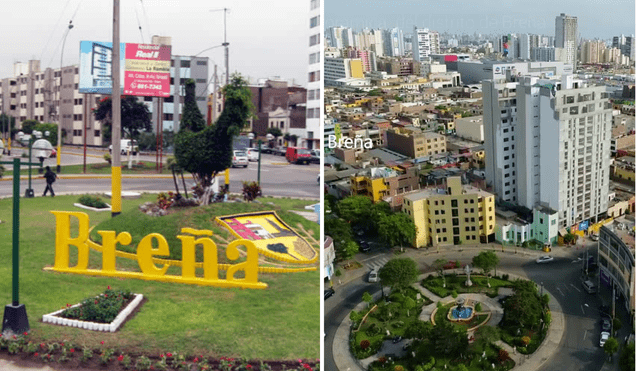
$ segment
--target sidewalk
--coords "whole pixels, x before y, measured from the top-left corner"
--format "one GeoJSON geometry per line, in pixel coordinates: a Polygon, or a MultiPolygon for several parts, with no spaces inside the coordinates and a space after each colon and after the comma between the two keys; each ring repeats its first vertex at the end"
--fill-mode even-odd
{"type": "MultiPolygon", "coordinates": [[[[516,366],[511,370],[518,371],[534,371],[543,370],[544,363],[556,352],[565,330],[565,318],[559,303],[548,290],[543,290],[550,296],[549,307],[551,312],[552,320],[545,339],[534,354],[528,355],[523,355],[515,352],[514,349],[501,341],[497,343],[509,352],[510,357],[516,362],[516,366]]],[[[336,331],[332,346],[334,361],[338,369],[342,371],[348,371],[367,370],[362,360],[356,360],[349,350],[349,337],[351,329],[351,319],[346,315],[336,331]]],[[[340,285],[362,276],[367,271],[364,267],[344,272],[336,281],[340,285]]],[[[450,297],[441,298],[416,283],[420,292],[434,302],[431,306],[437,305],[437,301],[449,301],[454,299],[450,297]]],[[[417,258],[436,253],[434,249],[433,253],[412,249],[404,253],[403,257],[417,258]]],[[[471,248],[479,251],[487,249],[501,251],[501,247],[495,244],[495,250],[484,246],[471,248]]],[[[517,251],[529,256],[539,256],[542,252],[535,251],[529,252],[517,251]]],[[[362,302],[353,309],[358,311],[364,309],[367,304],[362,302]]],[[[498,304],[492,302],[493,310],[503,312],[498,304]]],[[[527,278],[509,273],[510,279],[527,278]]],[[[473,294],[460,294],[460,296],[473,298],[473,294]]],[[[381,292],[374,296],[374,300],[378,300],[381,296],[381,292]]],[[[421,274],[418,279],[423,280],[428,274],[421,274]]],[[[420,316],[420,320],[426,320],[424,311],[420,316]]],[[[497,276],[508,273],[497,271],[497,276]]],[[[558,252],[567,248],[556,248],[558,252]]],[[[562,255],[566,255],[570,252],[565,251],[562,255]]],[[[495,325],[496,318],[491,323],[495,325]]]]}

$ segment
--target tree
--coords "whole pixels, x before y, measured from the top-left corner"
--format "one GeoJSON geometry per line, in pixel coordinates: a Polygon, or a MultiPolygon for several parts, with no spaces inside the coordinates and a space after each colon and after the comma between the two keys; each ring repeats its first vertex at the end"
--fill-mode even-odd
{"type": "Polygon", "coordinates": [[[621,353],[619,360],[620,369],[623,371],[635,371],[635,342],[630,342],[624,346],[621,353]]]}
{"type": "Polygon", "coordinates": [[[363,293],[362,300],[365,302],[369,305],[373,299],[369,292],[366,291],[363,293]]]}
{"type": "Polygon", "coordinates": [[[334,242],[334,246],[336,246],[336,255],[340,256],[341,260],[348,260],[354,257],[357,252],[359,251],[359,247],[357,243],[353,240],[349,240],[344,243],[341,243],[337,245],[334,242]]]}
{"type": "Polygon", "coordinates": [[[427,337],[431,326],[427,322],[417,319],[406,329],[405,336],[407,338],[419,339],[423,339],[427,337]]]}
{"type": "Polygon", "coordinates": [[[27,134],[31,134],[35,128],[39,123],[39,121],[30,119],[31,120],[24,120],[21,125],[23,133],[27,134]]]}
{"type": "MultiPolygon", "coordinates": [[[[141,102],[134,96],[123,96],[121,100],[121,138],[125,138],[136,139],[141,131],[149,131],[152,129],[151,114],[147,106],[141,102]]],[[[106,141],[111,141],[112,115],[112,101],[110,97],[106,97],[99,101],[98,105],[93,112],[96,120],[102,121],[103,126],[103,135],[106,141]]]]}
{"type": "Polygon", "coordinates": [[[493,269],[498,266],[500,260],[496,254],[492,251],[482,251],[476,256],[472,259],[473,266],[477,267],[483,270],[485,275],[489,273],[493,269]]]}
{"type": "Polygon", "coordinates": [[[276,127],[272,127],[267,130],[267,133],[272,135],[274,136],[274,140],[277,144],[277,139],[283,135],[282,131],[278,128],[276,127]]]}
{"type": "Polygon", "coordinates": [[[462,354],[466,352],[469,345],[466,333],[457,329],[447,320],[436,322],[436,325],[431,328],[426,339],[426,345],[430,347],[438,353],[447,356],[452,356],[462,354]]]}
{"type": "Polygon", "coordinates": [[[285,133],[283,136],[284,141],[285,139],[286,146],[289,146],[289,142],[291,139],[291,135],[289,133],[285,133]]]}
{"type": "Polygon", "coordinates": [[[205,128],[206,122],[203,115],[200,111],[197,105],[195,93],[196,86],[194,79],[187,79],[185,82],[185,93],[183,109],[181,120],[181,126],[179,130],[186,129],[192,132],[200,132],[205,128]]]}
{"type": "MultiPolygon", "coordinates": [[[[242,76],[238,74],[233,74],[230,83],[223,88],[225,99],[224,109],[215,124],[203,128],[197,114],[193,113],[188,116],[195,121],[190,122],[184,121],[175,139],[175,156],[179,167],[193,174],[198,186],[203,192],[199,202],[203,205],[209,204],[212,193],[210,187],[211,181],[218,173],[231,167],[232,161],[233,137],[239,134],[242,128],[244,128],[253,111],[253,106],[251,102],[251,92],[242,76]]],[[[191,96],[188,100],[195,99],[195,88],[188,88],[185,92],[191,96]]],[[[193,80],[187,80],[187,85],[192,86],[193,80]]]]}
{"type": "Polygon", "coordinates": [[[608,338],[603,347],[606,354],[607,353],[611,359],[614,353],[616,353],[619,347],[619,343],[615,337],[612,336],[608,338]]]}
{"type": "Polygon", "coordinates": [[[622,327],[622,323],[620,319],[618,318],[614,318],[612,322],[613,334],[616,334],[621,327],[622,327]]]}
{"type": "Polygon", "coordinates": [[[297,141],[299,137],[295,134],[291,134],[290,136],[290,140],[292,144],[291,146],[297,146],[297,141]]]}
{"type": "Polygon", "coordinates": [[[359,224],[367,220],[372,203],[371,199],[365,196],[355,195],[356,196],[351,196],[339,201],[337,207],[340,217],[352,224],[359,224]]]}
{"type": "Polygon", "coordinates": [[[500,334],[499,330],[495,327],[491,326],[482,326],[476,330],[474,334],[475,340],[480,343],[481,343],[482,348],[500,339],[500,334]]]}
{"type": "MultiPolygon", "coordinates": [[[[340,260],[350,259],[351,257],[348,251],[345,255],[343,245],[352,240],[352,231],[348,223],[339,218],[327,217],[325,220],[325,235],[331,236],[334,242],[334,246],[336,251],[336,257],[340,260]]],[[[358,253],[357,251],[352,254],[358,253]]]]}
{"type": "Polygon", "coordinates": [[[390,286],[394,289],[402,289],[410,285],[416,281],[419,272],[418,271],[416,263],[413,259],[407,258],[394,258],[389,261],[380,269],[379,276],[383,285],[390,286]]]}
{"type": "Polygon", "coordinates": [[[504,308],[503,323],[506,326],[533,328],[540,325],[540,319],[543,312],[542,304],[538,298],[536,293],[529,290],[518,290],[514,286],[515,294],[505,299],[503,307],[504,308]]]}
{"type": "MultiPolygon", "coordinates": [[[[35,126],[34,130],[42,132],[43,136],[42,138],[48,140],[54,147],[57,146],[57,135],[58,125],[54,123],[40,123],[35,126]],[[49,135],[45,134],[49,131],[49,135]]],[[[66,135],[66,131],[63,130],[62,137],[64,138],[66,135]]]]}
{"type": "Polygon", "coordinates": [[[439,258],[441,259],[436,259],[433,264],[434,267],[439,274],[442,274],[443,280],[443,287],[446,287],[446,281],[444,271],[444,267],[447,263],[448,262],[444,259],[443,259],[439,258]]]}
{"type": "Polygon", "coordinates": [[[392,247],[398,245],[403,246],[405,243],[410,244],[415,240],[416,228],[414,223],[409,216],[403,213],[395,213],[393,214],[387,215],[380,218],[378,226],[378,232],[383,239],[392,247]]]}
{"type": "Polygon", "coordinates": [[[6,132],[8,136],[9,134],[11,138],[13,138],[15,133],[18,131],[15,127],[15,117],[10,116],[5,114],[6,113],[2,113],[1,115],[0,113],[0,134],[1,132],[4,138],[4,136],[6,132]]]}

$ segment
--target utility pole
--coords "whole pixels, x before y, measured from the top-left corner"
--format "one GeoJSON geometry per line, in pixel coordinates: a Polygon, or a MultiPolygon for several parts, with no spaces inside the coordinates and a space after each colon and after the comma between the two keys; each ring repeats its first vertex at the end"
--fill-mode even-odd
{"type": "Polygon", "coordinates": [[[217,9],[211,10],[212,12],[219,11],[223,11],[224,13],[224,41],[222,45],[225,47],[225,60],[226,80],[225,85],[229,85],[229,73],[230,75],[229,68],[229,44],[227,41],[226,15],[229,10],[231,9],[227,8],[220,8],[222,9],[217,9]]]}
{"type": "Polygon", "coordinates": [[[114,0],[113,7],[113,31],[112,54],[112,121],[112,188],[112,217],[118,216],[121,212],[121,162],[120,155],[121,107],[120,84],[120,34],[119,23],[120,7],[119,0],[114,0]]]}
{"type": "MultiPolygon", "coordinates": [[[[73,27],[72,21],[70,21],[66,32],[64,37],[61,51],[60,70],[60,84],[58,88],[58,108],[57,112],[58,116],[57,154],[57,158],[56,163],[57,163],[56,170],[57,174],[61,172],[61,150],[62,134],[61,136],[62,128],[63,116],[61,110],[61,102],[62,100],[61,93],[63,78],[63,55],[65,42],[69,32],[73,27]]],[[[54,76],[55,78],[55,71],[54,76]]]]}

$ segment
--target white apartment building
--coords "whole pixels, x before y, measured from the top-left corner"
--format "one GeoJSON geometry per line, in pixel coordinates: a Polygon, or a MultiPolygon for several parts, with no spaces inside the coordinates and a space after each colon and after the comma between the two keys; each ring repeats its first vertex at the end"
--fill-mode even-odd
{"type": "Polygon", "coordinates": [[[531,60],[534,61],[550,62],[559,61],[563,61],[565,58],[565,49],[561,48],[549,47],[531,47],[531,60]]]}
{"type": "Polygon", "coordinates": [[[560,15],[556,17],[555,26],[555,46],[559,48],[564,48],[566,51],[564,62],[570,64],[575,68],[577,60],[577,52],[578,24],[577,17],[569,16],[562,12],[560,15]]]}
{"type": "Polygon", "coordinates": [[[530,209],[542,204],[558,211],[559,227],[568,227],[606,212],[608,207],[607,192],[609,188],[609,146],[611,133],[612,111],[604,86],[588,86],[584,81],[576,80],[569,74],[559,79],[551,80],[534,77],[522,77],[517,87],[517,125],[515,130],[516,166],[519,171],[517,175],[517,203],[530,209]]]}
{"type": "Polygon", "coordinates": [[[362,60],[358,58],[324,58],[324,78],[326,86],[333,86],[337,85],[336,81],[341,79],[350,78],[364,78],[362,60]]]}
{"type": "Polygon", "coordinates": [[[324,39],[322,30],[324,29],[323,25],[321,0],[310,0],[310,32],[309,60],[306,107],[307,105],[307,111],[305,127],[306,129],[307,147],[317,149],[321,147],[320,139],[322,135],[322,129],[321,124],[322,116],[323,93],[324,95],[322,73],[323,69],[322,62],[324,58],[322,56],[322,43],[319,41],[324,39]]]}
{"type": "Polygon", "coordinates": [[[431,61],[430,60],[429,54],[439,54],[439,45],[440,41],[439,34],[434,31],[429,31],[429,29],[421,29],[414,26],[413,38],[412,36],[413,59],[419,62],[431,61]]]}
{"type": "Polygon", "coordinates": [[[384,48],[386,56],[400,57],[404,56],[405,51],[404,48],[404,44],[403,31],[398,28],[394,28],[389,30],[385,30],[383,36],[384,48]]]}

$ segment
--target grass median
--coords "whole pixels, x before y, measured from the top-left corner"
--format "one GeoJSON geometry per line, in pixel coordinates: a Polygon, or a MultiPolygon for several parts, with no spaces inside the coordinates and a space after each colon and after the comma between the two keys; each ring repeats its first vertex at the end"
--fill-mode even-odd
{"type": "MultiPolygon", "coordinates": [[[[146,201],[155,201],[156,195],[144,195],[140,200],[123,199],[122,214],[113,219],[109,212],[95,212],[78,209],[72,206],[79,196],[21,199],[20,252],[20,302],[26,306],[31,328],[30,338],[34,341],[67,341],[93,348],[108,347],[151,354],[169,351],[210,356],[228,356],[268,360],[319,359],[319,304],[319,271],[284,274],[259,274],[259,280],[270,285],[266,290],[228,289],[129,279],[63,274],[42,270],[54,263],[55,219],[49,210],[84,211],[90,216],[90,225],[99,230],[129,231],[135,239],[152,232],[162,233],[169,241],[181,227],[208,228],[214,231],[214,239],[222,251],[223,241],[232,239],[212,221],[216,216],[248,211],[275,210],[293,229],[307,231],[316,241],[310,241],[317,249],[319,236],[319,225],[288,211],[312,202],[262,198],[260,203],[230,203],[191,208],[162,217],[149,217],[138,211],[138,205],[146,201]],[[41,321],[43,315],[102,292],[109,285],[115,289],[122,289],[144,294],[148,300],[137,314],[115,333],[104,333],[46,324],[41,321]]],[[[11,199],[2,199],[0,203],[0,292],[0,302],[11,303],[11,199]]],[[[100,268],[100,252],[90,251],[90,268],[100,268]]],[[[117,259],[117,269],[137,269],[137,264],[117,259]]]]}
{"type": "MultiPolygon", "coordinates": [[[[145,161],[133,162],[130,170],[128,166],[128,161],[121,158],[122,174],[159,174],[156,168],[156,163],[154,162],[145,161]]],[[[86,174],[111,175],[111,164],[105,162],[100,163],[87,163],[86,168],[86,174]]],[[[75,174],[83,174],[84,167],[81,163],[80,165],[67,165],[61,166],[61,176],[75,174]]],[[[38,172],[38,167],[32,167],[32,176],[41,176],[38,172]]],[[[172,172],[164,165],[161,174],[171,174],[172,172]]],[[[28,175],[28,168],[23,168],[19,171],[21,175],[28,175]]],[[[6,175],[12,175],[12,172],[5,172],[6,175]]],[[[54,169],[55,165],[50,167],[54,169]]]]}

